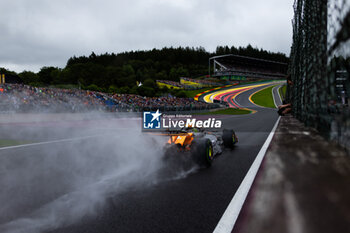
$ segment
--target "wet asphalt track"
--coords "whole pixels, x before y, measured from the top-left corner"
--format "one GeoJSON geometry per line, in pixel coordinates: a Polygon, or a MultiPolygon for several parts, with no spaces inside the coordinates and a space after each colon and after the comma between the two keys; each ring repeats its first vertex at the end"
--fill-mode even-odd
{"type": "MultiPolygon", "coordinates": [[[[257,90],[265,87],[259,87],[240,94],[236,99],[239,105],[258,110],[258,113],[242,116],[234,116],[223,119],[223,128],[234,128],[239,139],[237,146],[232,150],[225,149],[223,153],[215,159],[211,168],[199,170],[181,179],[177,179],[148,186],[144,188],[133,187],[108,199],[104,209],[97,214],[82,219],[69,226],[61,227],[45,232],[66,233],[77,233],[132,232],[212,232],[216,226],[260,149],[274,125],[278,117],[276,110],[272,109],[259,108],[248,101],[248,97],[257,90]]],[[[15,154],[20,157],[39,156],[42,147],[50,147],[53,151],[56,147],[64,151],[65,156],[74,156],[77,150],[70,151],[71,144],[80,142],[64,142],[60,143],[16,149],[15,154]]],[[[52,183],[52,196],[46,197],[47,201],[65,192],[52,183]]],[[[30,212],[32,207],[36,203],[28,203],[23,211],[24,214],[30,212]]],[[[10,156],[15,153],[12,149],[7,151],[0,151],[1,156],[10,156]]],[[[38,193],[38,204],[41,200],[40,193],[38,193]]],[[[91,151],[97,150],[91,145],[91,151]]],[[[93,139],[83,139],[90,140],[93,145],[93,139]]],[[[16,197],[21,199],[21,194],[16,197]]],[[[57,166],[65,166],[63,163],[57,166]]],[[[71,208],[75,208],[73,202],[71,208]]]]}

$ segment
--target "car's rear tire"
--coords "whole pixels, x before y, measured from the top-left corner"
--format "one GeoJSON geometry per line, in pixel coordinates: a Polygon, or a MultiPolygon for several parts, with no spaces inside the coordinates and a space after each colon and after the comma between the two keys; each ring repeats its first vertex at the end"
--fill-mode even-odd
{"type": "Polygon", "coordinates": [[[196,141],[192,142],[191,151],[192,157],[195,162],[200,166],[209,167],[211,166],[214,155],[213,154],[213,148],[212,144],[210,140],[206,138],[201,138],[203,139],[194,140],[196,141]]]}
{"type": "Polygon", "coordinates": [[[233,148],[234,146],[237,142],[238,141],[235,133],[232,129],[230,130],[225,129],[224,128],[222,137],[224,146],[228,148],[233,148]]]}

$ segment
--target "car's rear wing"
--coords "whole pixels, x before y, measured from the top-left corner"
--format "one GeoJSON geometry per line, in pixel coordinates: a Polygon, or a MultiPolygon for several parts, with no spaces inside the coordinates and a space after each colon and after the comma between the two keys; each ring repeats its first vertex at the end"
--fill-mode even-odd
{"type": "Polygon", "coordinates": [[[156,132],[147,132],[147,134],[149,134],[159,136],[184,136],[188,135],[188,132],[181,130],[166,130],[168,131],[158,132],[160,133],[156,132]]]}

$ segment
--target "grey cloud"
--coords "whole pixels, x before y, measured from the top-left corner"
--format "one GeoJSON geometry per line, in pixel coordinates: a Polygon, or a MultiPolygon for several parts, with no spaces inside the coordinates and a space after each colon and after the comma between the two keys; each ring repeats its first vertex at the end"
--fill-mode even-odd
{"type": "Polygon", "coordinates": [[[41,0],[1,0],[0,28],[1,32],[0,43],[0,66],[13,67],[17,72],[26,69],[33,69],[37,71],[39,67],[46,65],[63,67],[70,56],[77,55],[87,55],[91,53],[119,52],[131,50],[158,48],[166,46],[202,46],[213,52],[217,45],[227,45],[244,46],[249,43],[253,45],[274,51],[280,51],[288,54],[290,49],[292,33],[291,20],[293,12],[292,6],[293,0],[284,1],[276,0],[264,1],[252,0],[248,1],[240,0],[233,1],[225,0],[212,1],[208,0],[146,0],[133,0],[129,1],[113,0],[98,1],[66,0],[55,1],[41,0]]]}

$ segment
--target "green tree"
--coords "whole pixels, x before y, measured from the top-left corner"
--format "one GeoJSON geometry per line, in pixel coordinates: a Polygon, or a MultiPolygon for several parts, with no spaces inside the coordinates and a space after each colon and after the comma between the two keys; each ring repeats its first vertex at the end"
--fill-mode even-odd
{"type": "Polygon", "coordinates": [[[119,78],[120,84],[124,86],[127,86],[132,87],[136,82],[136,77],[135,72],[132,66],[130,65],[124,65],[122,69],[122,77],[119,78]]]}
{"type": "Polygon", "coordinates": [[[169,80],[178,81],[180,80],[180,77],[185,77],[189,75],[189,74],[188,70],[181,66],[181,67],[176,68],[172,68],[170,71],[169,77],[171,79],[169,80]]]}
{"type": "Polygon", "coordinates": [[[126,94],[130,92],[130,88],[127,86],[123,86],[125,87],[121,87],[119,90],[119,93],[124,94],[126,94]]]}
{"type": "Polygon", "coordinates": [[[54,69],[53,71],[52,69],[50,76],[51,74],[52,79],[51,84],[61,84],[65,83],[63,79],[62,81],[62,73],[61,69],[54,69]]]}
{"type": "Polygon", "coordinates": [[[144,96],[151,97],[155,95],[155,90],[153,88],[145,86],[139,86],[137,90],[139,95],[144,96]]]}
{"type": "Polygon", "coordinates": [[[97,85],[93,84],[91,84],[85,88],[88,90],[93,91],[101,91],[101,87],[100,89],[97,85]]]}
{"type": "Polygon", "coordinates": [[[47,85],[51,84],[54,79],[54,78],[57,73],[58,68],[56,67],[42,67],[38,74],[39,79],[38,81],[47,85]]]}
{"type": "Polygon", "coordinates": [[[115,85],[110,85],[108,89],[109,94],[110,93],[114,93],[112,94],[118,93],[119,90],[118,89],[115,85]]]}
{"type": "Polygon", "coordinates": [[[168,78],[167,72],[164,70],[163,70],[159,72],[155,75],[155,79],[158,80],[167,80],[168,78]]]}
{"type": "Polygon", "coordinates": [[[19,77],[23,80],[24,84],[35,83],[39,82],[39,78],[37,74],[31,71],[24,71],[19,74],[19,77]]]}
{"type": "Polygon", "coordinates": [[[152,79],[148,79],[143,82],[143,86],[153,88],[155,88],[156,84],[155,83],[152,79]]]}

